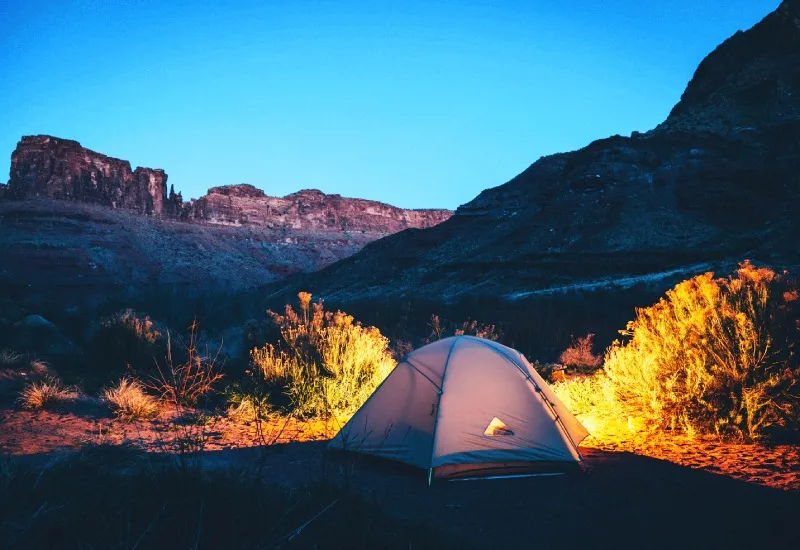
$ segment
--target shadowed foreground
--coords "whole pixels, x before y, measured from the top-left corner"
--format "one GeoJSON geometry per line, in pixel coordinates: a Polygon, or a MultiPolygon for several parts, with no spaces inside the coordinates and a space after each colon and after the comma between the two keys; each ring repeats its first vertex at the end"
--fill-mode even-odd
{"type": "MultiPolygon", "coordinates": [[[[274,479],[294,487],[324,477],[372,501],[397,519],[424,522],[475,544],[475,548],[502,548],[525,544],[541,547],[567,548],[582,545],[619,548],[732,547],[783,545],[787,547],[800,547],[800,534],[796,527],[797,512],[800,508],[800,493],[764,487],[630,453],[582,449],[588,467],[585,473],[546,477],[439,482],[427,487],[426,472],[367,457],[326,453],[324,441],[275,446],[265,460],[264,471],[274,479]]],[[[257,449],[224,451],[208,455],[208,465],[242,464],[257,454],[257,449]]]]}
{"type": "Polygon", "coordinates": [[[139,548],[180,547],[214,548],[223,543],[229,548],[401,548],[442,547],[505,548],[523,545],[547,548],[597,547],[622,548],[799,547],[800,539],[795,523],[800,494],[756,485],[634,454],[583,449],[587,467],[584,473],[547,477],[439,482],[428,488],[425,472],[385,461],[327,451],[323,441],[206,452],[192,461],[192,468],[172,469],[169,457],[105,446],[53,464],[53,454],[20,456],[4,461],[4,496],[0,498],[0,534],[7,548],[46,548],[56,539],[64,547],[132,547],[141,536],[139,548]],[[290,542],[286,537],[309,520],[314,521],[290,542]]]}

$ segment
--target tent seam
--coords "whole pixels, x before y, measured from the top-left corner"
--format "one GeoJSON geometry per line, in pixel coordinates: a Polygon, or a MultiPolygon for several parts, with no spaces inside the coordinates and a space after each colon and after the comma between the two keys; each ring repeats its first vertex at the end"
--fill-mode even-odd
{"type": "Polygon", "coordinates": [[[409,360],[407,356],[401,361],[406,364],[416,371],[426,379],[433,385],[437,388],[437,390],[441,392],[441,387],[434,382],[431,378],[426,375],[416,366],[409,360]]]}
{"type": "MultiPolygon", "coordinates": [[[[434,426],[432,438],[432,445],[430,463],[430,469],[432,473],[436,445],[436,438],[440,413],[441,396],[443,395],[443,390],[446,378],[446,373],[452,356],[456,346],[463,336],[458,336],[454,341],[453,345],[450,350],[447,357],[442,374],[442,385],[438,392],[438,397],[436,407],[436,415],[434,421],[434,426]]],[[[430,474],[429,476],[429,486],[430,484],[430,474]]]]}

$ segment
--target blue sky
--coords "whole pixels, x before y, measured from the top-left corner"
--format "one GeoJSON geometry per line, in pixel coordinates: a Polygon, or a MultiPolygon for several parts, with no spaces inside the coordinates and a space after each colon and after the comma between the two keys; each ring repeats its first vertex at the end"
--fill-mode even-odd
{"type": "Polygon", "coordinates": [[[378,200],[405,207],[457,207],[483,190],[506,182],[541,156],[582,147],[594,139],[650,129],[665,118],[703,57],[736,30],[749,28],[777,6],[780,0],[675,0],[671,2],[546,0],[510,1],[338,1],[166,2],[102,0],[8,0],[0,4],[0,181],[7,179],[11,153],[21,135],[42,133],[78,140],[86,147],[143,166],[163,168],[184,198],[197,197],[216,184],[250,183],[275,196],[306,188],[378,200]]]}

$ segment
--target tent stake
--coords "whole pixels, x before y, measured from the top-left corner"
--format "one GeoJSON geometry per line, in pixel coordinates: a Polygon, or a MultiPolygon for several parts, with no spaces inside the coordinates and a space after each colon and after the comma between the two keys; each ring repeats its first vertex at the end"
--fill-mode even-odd
{"type": "Polygon", "coordinates": [[[429,468],[428,481],[428,485],[430,488],[432,481],[432,468],[429,468]]]}

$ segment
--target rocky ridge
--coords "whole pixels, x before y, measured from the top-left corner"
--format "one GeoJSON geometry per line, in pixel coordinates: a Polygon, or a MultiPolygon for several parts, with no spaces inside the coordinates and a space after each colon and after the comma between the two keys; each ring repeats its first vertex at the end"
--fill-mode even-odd
{"type": "Polygon", "coordinates": [[[132,171],[130,162],[106,156],[82,147],[79,142],[45,135],[23,136],[12,156],[10,179],[4,194],[6,198],[19,199],[38,197],[100,205],[160,218],[220,225],[257,225],[271,228],[294,229],[309,231],[367,231],[389,234],[408,228],[430,227],[447,219],[453,213],[444,209],[408,210],[369,200],[344,198],[339,195],[327,195],[317,190],[305,190],[282,197],[272,197],[251,185],[246,184],[212,187],[204,197],[184,202],[181,194],[171,189],[167,193],[167,175],[164,170],[139,167],[132,171]]]}
{"type": "Polygon", "coordinates": [[[800,62],[800,0],[787,0],[750,30],[736,33],[704,59],[666,121],[649,132],[598,140],[577,151],[543,157],[506,184],[486,190],[458,209],[453,217],[434,228],[404,232],[368,245],[359,253],[316,274],[287,282],[277,293],[303,288],[328,298],[344,300],[388,296],[419,296],[449,300],[478,295],[515,297],[553,288],[575,288],[597,281],[644,279],[655,273],[672,273],[684,278],[701,265],[705,268],[727,268],[746,257],[789,269],[800,265],[798,210],[800,206],[800,62]]]}
{"type": "Polygon", "coordinates": [[[167,193],[167,175],[162,169],[131,168],[130,163],[83,148],[78,142],[49,136],[25,136],[12,155],[11,181],[0,190],[0,310],[47,311],[70,308],[78,304],[98,304],[116,297],[191,292],[195,295],[220,295],[252,289],[294,274],[317,270],[355,253],[367,243],[404,229],[434,226],[453,214],[446,210],[405,210],[377,202],[306,190],[283,197],[272,197],[247,184],[214,187],[200,199],[186,201],[171,188],[167,193]]]}

